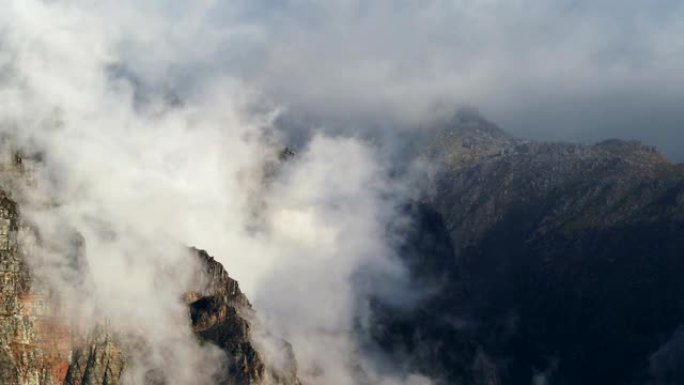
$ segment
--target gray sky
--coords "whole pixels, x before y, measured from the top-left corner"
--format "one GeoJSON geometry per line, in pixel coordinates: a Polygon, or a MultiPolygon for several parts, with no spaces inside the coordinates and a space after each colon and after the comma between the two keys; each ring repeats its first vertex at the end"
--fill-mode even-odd
{"type": "Polygon", "coordinates": [[[369,117],[407,122],[422,121],[461,105],[473,106],[514,134],[536,138],[589,141],[612,137],[639,139],[662,148],[670,157],[684,162],[684,110],[680,105],[684,95],[684,2],[673,0],[402,0],[255,0],[215,3],[207,14],[213,28],[229,26],[237,32],[214,46],[212,66],[221,71],[229,71],[277,103],[299,113],[312,114],[325,119],[342,118],[361,121],[369,117]]]}

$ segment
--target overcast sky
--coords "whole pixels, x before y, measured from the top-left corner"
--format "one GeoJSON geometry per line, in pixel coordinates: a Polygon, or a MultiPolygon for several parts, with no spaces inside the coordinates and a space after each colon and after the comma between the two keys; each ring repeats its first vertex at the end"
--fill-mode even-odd
{"type": "Polygon", "coordinates": [[[176,0],[151,2],[150,8],[162,8],[181,25],[177,39],[192,47],[190,55],[209,55],[210,60],[175,63],[176,77],[195,82],[199,62],[204,73],[222,72],[237,77],[277,104],[297,113],[316,115],[323,120],[346,119],[359,124],[367,118],[416,123],[462,106],[474,107],[512,133],[523,137],[591,142],[610,137],[641,140],[660,147],[672,158],[684,162],[684,23],[684,1],[676,0],[261,0],[205,1],[201,7],[176,0]]]}

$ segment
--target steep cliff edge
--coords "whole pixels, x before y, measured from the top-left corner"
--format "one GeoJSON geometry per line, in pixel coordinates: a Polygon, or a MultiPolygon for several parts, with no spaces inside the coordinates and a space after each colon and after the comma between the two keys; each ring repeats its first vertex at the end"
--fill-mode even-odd
{"type": "Polygon", "coordinates": [[[238,282],[229,277],[223,266],[203,250],[192,249],[192,253],[198,257],[203,268],[195,283],[196,289],[186,294],[185,300],[189,305],[193,331],[203,341],[214,344],[223,350],[228,356],[225,369],[227,376],[223,381],[219,380],[218,384],[234,384],[241,385],[269,383],[288,385],[299,385],[296,370],[296,363],[292,349],[286,341],[278,340],[286,362],[278,368],[270,366],[255,346],[252,334],[253,323],[256,322],[253,310],[247,298],[240,290],[238,282]]]}

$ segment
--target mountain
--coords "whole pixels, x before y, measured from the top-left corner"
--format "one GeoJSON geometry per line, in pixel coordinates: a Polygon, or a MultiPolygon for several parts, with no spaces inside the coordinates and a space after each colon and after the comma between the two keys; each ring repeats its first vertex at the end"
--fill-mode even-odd
{"type": "Polygon", "coordinates": [[[502,154],[521,142],[494,124],[486,120],[476,110],[464,109],[459,111],[450,119],[436,123],[431,127],[427,128],[428,134],[424,140],[423,148],[418,152],[427,157],[436,164],[445,165],[454,168],[473,163],[485,158],[502,154]]]}
{"type": "Polygon", "coordinates": [[[681,327],[684,316],[684,167],[670,162],[655,149],[632,141],[610,140],[593,145],[523,141],[514,138],[475,113],[466,112],[432,129],[432,139],[423,149],[424,156],[438,162],[439,170],[427,198],[406,208],[414,218],[415,226],[405,234],[404,258],[418,280],[435,292],[414,312],[384,306],[376,306],[377,341],[402,352],[406,363],[447,383],[488,383],[475,370],[484,357],[491,361],[502,384],[604,385],[609,384],[681,384],[684,361],[681,327]]]}
{"type": "MultiPolygon", "coordinates": [[[[406,203],[402,209],[412,221],[393,237],[421,300],[413,307],[372,298],[368,318],[359,323],[360,346],[367,347],[388,369],[424,374],[437,384],[482,385],[672,385],[684,383],[684,234],[684,166],[672,163],[654,148],[634,141],[610,140],[591,145],[540,142],[517,139],[473,111],[463,111],[429,129],[426,139],[415,142],[417,152],[437,168],[422,199],[406,203]]],[[[52,315],[51,293],[32,279],[16,235],[22,223],[17,204],[5,192],[0,197],[0,385],[118,385],[126,369],[130,345],[106,321],[84,334],[52,315]]],[[[258,321],[250,304],[223,266],[201,249],[189,249],[187,258],[195,258],[202,268],[183,297],[192,331],[200,344],[211,344],[226,354],[216,384],[254,385],[268,383],[299,385],[295,358],[289,343],[274,336],[267,337],[283,353],[277,368],[270,366],[255,338],[258,321]]],[[[164,372],[150,372],[148,384],[167,384],[164,372]]],[[[287,149],[279,158],[284,162],[297,155],[287,149]]]]}

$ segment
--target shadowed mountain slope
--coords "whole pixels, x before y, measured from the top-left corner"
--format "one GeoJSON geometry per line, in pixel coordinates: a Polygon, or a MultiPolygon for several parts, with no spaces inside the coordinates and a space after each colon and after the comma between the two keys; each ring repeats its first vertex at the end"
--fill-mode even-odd
{"type": "MultiPolygon", "coordinates": [[[[427,146],[425,155],[441,163],[428,199],[410,207],[416,221],[403,255],[420,281],[439,287],[417,312],[409,313],[380,307],[377,313],[384,330],[401,329],[410,364],[432,374],[442,375],[445,383],[454,383],[458,373],[474,369],[474,357],[485,355],[495,362],[496,370],[503,384],[547,383],[565,385],[648,384],[672,384],[684,360],[672,339],[684,319],[684,174],[684,167],[671,163],[651,147],[635,142],[611,140],[593,145],[518,141],[477,115],[468,112],[435,130],[436,146],[427,146]],[[483,353],[464,355],[464,341],[479,347],[483,353]]],[[[385,334],[377,336],[381,342],[398,340],[385,334]]],[[[478,383],[474,377],[461,383],[478,383]]]]}

